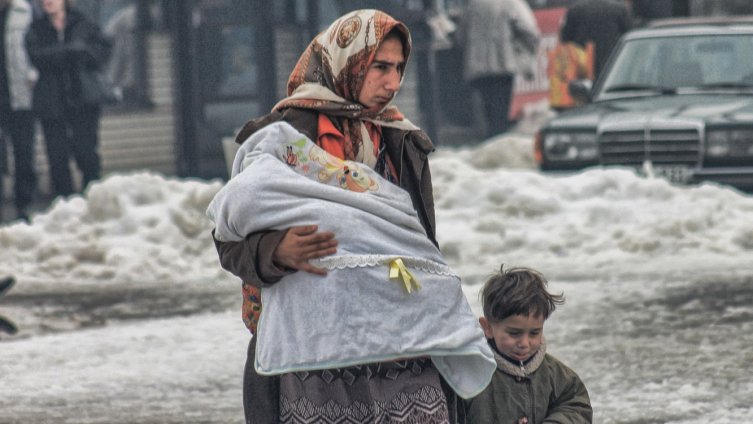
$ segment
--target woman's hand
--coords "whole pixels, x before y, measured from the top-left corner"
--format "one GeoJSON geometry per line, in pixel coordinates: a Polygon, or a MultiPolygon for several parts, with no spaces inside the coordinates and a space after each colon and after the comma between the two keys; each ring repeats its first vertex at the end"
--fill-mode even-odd
{"type": "Polygon", "coordinates": [[[309,225],[305,226],[291,227],[284,236],[273,254],[273,261],[278,266],[284,267],[323,276],[327,274],[326,269],[315,267],[308,262],[308,261],[337,253],[336,247],[338,243],[335,238],[335,234],[331,232],[318,232],[318,225],[309,225]]]}

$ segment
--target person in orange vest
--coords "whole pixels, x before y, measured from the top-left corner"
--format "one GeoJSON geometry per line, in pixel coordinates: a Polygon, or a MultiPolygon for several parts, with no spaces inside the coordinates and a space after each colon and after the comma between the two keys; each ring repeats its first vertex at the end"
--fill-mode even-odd
{"type": "Polygon", "coordinates": [[[560,41],[555,48],[548,53],[548,62],[547,73],[550,85],[549,94],[550,108],[559,112],[580,105],[569,93],[568,84],[572,81],[580,79],[594,79],[593,65],[594,49],[593,43],[589,42],[584,48],[574,43],[560,41]]]}
{"type": "Polygon", "coordinates": [[[585,47],[591,41],[594,45],[593,61],[594,65],[594,77],[598,78],[607,62],[612,50],[622,35],[632,27],[632,17],[627,5],[624,0],[579,0],[567,9],[560,33],[561,42],[573,42],[585,47]]]}

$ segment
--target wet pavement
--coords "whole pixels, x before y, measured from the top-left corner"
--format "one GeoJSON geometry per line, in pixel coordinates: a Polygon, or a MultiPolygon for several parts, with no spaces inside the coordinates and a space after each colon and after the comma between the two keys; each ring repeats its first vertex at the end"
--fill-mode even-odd
{"type": "MultiPolygon", "coordinates": [[[[174,283],[133,287],[90,286],[67,289],[48,284],[41,289],[22,288],[0,302],[0,312],[17,320],[22,330],[16,338],[0,340],[0,424],[55,423],[129,424],[136,423],[242,423],[240,382],[246,341],[238,312],[240,296],[232,284],[183,287],[174,283]],[[30,381],[7,381],[7,375],[22,375],[30,381]],[[77,349],[89,356],[80,358],[68,353],[77,349]]],[[[749,401],[753,391],[749,378],[753,369],[753,281],[749,277],[726,277],[691,280],[586,281],[554,282],[554,290],[564,290],[569,301],[547,322],[548,351],[576,370],[588,387],[595,413],[595,422],[623,424],[673,423],[678,424],[747,422],[753,412],[749,401]]]]}
{"type": "Polygon", "coordinates": [[[240,323],[240,290],[231,284],[182,285],[175,283],[109,286],[105,283],[67,287],[63,282],[13,288],[0,302],[0,313],[14,320],[21,330],[14,336],[0,335],[0,424],[91,423],[106,424],[239,423],[243,421],[240,387],[247,334],[240,323]],[[218,355],[208,355],[195,345],[207,345],[212,337],[216,338],[218,355]],[[186,341],[164,340],[165,327],[178,337],[188,337],[186,341]],[[168,357],[158,357],[166,350],[165,343],[176,348],[168,357]],[[70,340],[84,341],[82,347],[70,340]]]}
{"type": "Polygon", "coordinates": [[[179,284],[147,285],[127,287],[119,286],[111,287],[104,283],[100,285],[77,285],[72,288],[65,287],[63,283],[57,288],[47,285],[43,288],[31,291],[16,288],[8,293],[0,302],[0,310],[20,327],[20,332],[15,338],[34,337],[59,332],[81,330],[134,321],[186,316],[195,314],[216,313],[239,308],[241,298],[239,289],[225,285],[221,286],[208,284],[204,287],[187,287],[182,289],[179,284]]]}

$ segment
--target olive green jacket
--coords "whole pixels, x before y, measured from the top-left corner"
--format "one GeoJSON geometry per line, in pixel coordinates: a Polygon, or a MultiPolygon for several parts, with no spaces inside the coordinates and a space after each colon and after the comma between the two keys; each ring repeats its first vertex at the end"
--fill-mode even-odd
{"type": "Polygon", "coordinates": [[[587,389],[576,373],[554,357],[546,353],[544,344],[528,363],[517,365],[495,352],[498,367],[488,387],[479,395],[471,399],[461,401],[461,415],[465,415],[465,424],[487,424],[496,423],[513,424],[523,417],[528,418],[528,424],[556,423],[560,424],[591,423],[593,414],[587,389]]]}

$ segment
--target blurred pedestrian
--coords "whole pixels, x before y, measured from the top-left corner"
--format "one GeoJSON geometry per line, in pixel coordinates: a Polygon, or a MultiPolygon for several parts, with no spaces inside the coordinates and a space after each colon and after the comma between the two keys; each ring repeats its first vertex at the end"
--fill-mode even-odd
{"type": "Polygon", "coordinates": [[[524,0],[469,0],[463,20],[463,36],[465,43],[464,78],[482,96],[486,123],[486,136],[490,137],[508,130],[509,124],[509,115],[514,83],[516,75],[522,75],[529,80],[533,77],[536,55],[540,39],[540,34],[532,10],[524,0]]]}
{"type": "Polygon", "coordinates": [[[569,92],[569,83],[581,79],[593,80],[593,43],[589,42],[585,49],[573,42],[560,42],[548,54],[548,62],[547,73],[549,81],[549,104],[551,109],[558,112],[580,105],[577,99],[573,98],[569,92]]]}
{"type": "Polygon", "coordinates": [[[108,38],[113,41],[112,54],[106,68],[107,79],[112,82],[122,102],[130,107],[138,105],[140,100],[139,95],[137,66],[138,66],[137,52],[138,42],[137,26],[138,12],[138,4],[132,0],[114,14],[104,26],[103,31],[108,38]]]}
{"type": "MultiPolygon", "coordinates": [[[[14,202],[18,219],[29,220],[28,210],[37,186],[37,181],[34,165],[34,123],[32,110],[32,90],[37,78],[37,71],[32,67],[24,45],[24,38],[33,19],[31,5],[25,0],[0,0],[0,33],[2,37],[0,44],[0,135],[0,143],[10,142],[13,148],[14,180],[14,202]]],[[[7,164],[7,158],[3,156],[0,160],[7,164]]],[[[0,185],[0,198],[3,194],[2,184],[0,185]]],[[[7,151],[4,144],[0,151],[7,151]]]]}
{"type": "Polygon", "coordinates": [[[27,50],[33,63],[39,71],[39,79],[34,89],[33,108],[41,122],[45,140],[52,184],[56,195],[69,195],[75,191],[68,160],[73,157],[83,177],[81,191],[92,181],[100,178],[101,168],[98,146],[98,135],[101,106],[111,94],[104,85],[100,73],[108,59],[111,48],[110,43],[103,35],[98,25],[87,18],[67,0],[41,0],[44,15],[34,20],[26,39],[27,50]]]}
{"type": "Polygon", "coordinates": [[[594,43],[594,79],[598,78],[613,48],[623,34],[631,28],[632,22],[630,11],[625,3],[611,0],[580,0],[567,10],[563,27],[560,36],[562,42],[573,42],[585,48],[590,41],[594,43]]]}

